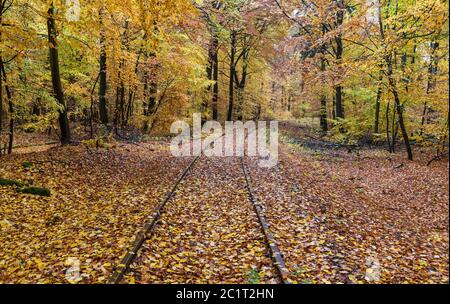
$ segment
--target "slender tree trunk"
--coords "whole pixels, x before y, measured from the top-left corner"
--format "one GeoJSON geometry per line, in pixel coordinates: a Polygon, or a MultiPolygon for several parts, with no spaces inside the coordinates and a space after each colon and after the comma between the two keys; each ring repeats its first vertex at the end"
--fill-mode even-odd
{"type": "Polygon", "coordinates": [[[120,83],[120,89],[119,87],[120,96],[119,101],[120,99],[120,116],[121,126],[123,127],[125,123],[125,85],[123,79],[120,83]]]}
{"type": "MultiPolygon", "coordinates": [[[[8,154],[12,154],[14,138],[14,111],[11,93],[10,94],[9,87],[6,86],[5,88],[8,96],[8,101],[10,117],[9,122],[9,137],[8,150],[8,154]]],[[[4,69],[3,72],[4,73],[5,73],[4,69]]]]}
{"type": "MultiPolygon", "coordinates": [[[[0,132],[2,131],[3,123],[3,80],[0,74],[0,132]]],[[[4,2],[0,3],[0,26],[2,26],[3,22],[3,12],[4,6],[3,8],[3,3],[4,2]]],[[[0,62],[3,64],[2,54],[0,49],[0,62]]],[[[0,29],[0,43],[2,43],[2,32],[0,29]]],[[[1,154],[1,145],[0,147],[0,156],[1,154]]]]}
{"type": "Polygon", "coordinates": [[[234,88],[235,65],[236,43],[236,32],[232,31],[230,35],[231,41],[230,60],[229,91],[229,102],[227,116],[227,121],[231,121],[233,120],[234,88]]]}
{"type": "Polygon", "coordinates": [[[47,23],[49,46],[49,55],[54,96],[63,109],[59,109],[59,124],[61,136],[61,143],[64,145],[70,143],[70,130],[68,117],[67,112],[67,108],[64,99],[64,95],[60,77],[59,60],[57,37],[57,32],[54,15],[54,11],[55,11],[53,2],[52,2],[48,11],[47,23]]]}
{"type": "Polygon", "coordinates": [[[217,38],[214,38],[214,46],[215,46],[212,58],[213,70],[213,80],[214,82],[213,87],[212,108],[212,116],[213,120],[218,120],[218,94],[219,92],[218,83],[218,42],[217,38]]]}
{"type": "MultiPolygon", "coordinates": [[[[144,132],[149,132],[149,125],[151,117],[155,114],[157,107],[158,84],[157,77],[157,66],[152,64],[150,73],[148,81],[149,82],[148,87],[148,94],[146,97],[148,98],[147,107],[145,111],[147,118],[144,123],[144,132]]],[[[152,61],[156,59],[156,53],[152,53],[148,55],[152,60],[152,61]]]]}
{"type": "Polygon", "coordinates": [[[396,109],[397,110],[398,122],[407,151],[408,158],[409,160],[413,160],[413,156],[412,149],[410,144],[409,137],[404,121],[403,112],[403,105],[401,104],[397,88],[396,87],[395,80],[393,79],[392,72],[392,66],[389,62],[388,65],[388,71],[389,69],[388,76],[390,85],[394,98],[396,109]]]}
{"type": "MultiPolygon", "coordinates": [[[[430,61],[428,68],[428,75],[426,93],[427,95],[434,90],[435,84],[435,75],[437,74],[438,68],[438,56],[436,56],[436,51],[439,45],[436,41],[432,41],[430,45],[431,48],[430,61]]],[[[421,121],[421,128],[420,133],[422,136],[424,129],[428,109],[428,105],[427,100],[425,100],[423,108],[422,116],[421,121]]]]}
{"type": "Polygon", "coordinates": [[[155,79],[154,79],[150,81],[149,98],[147,113],[149,117],[150,116],[155,113],[154,112],[156,107],[157,91],[158,87],[157,83],[155,79]]]}
{"type": "MultiPolygon", "coordinates": [[[[407,151],[408,159],[413,161],[413,156],[412,149],[410,144],[409,137],[404,121],[403,114],[403,106],[400,101],[398,91],[393,74],[393,67],[392,56],[393,55],[389,54],[384,57],[386,63],[387,73],[386,73],[388,80],[390,88],[394,96],[395,105],[397,112],[398,117],[398,121],[402,134],[403,138],[407,151]]],[[[384,26],[383,25],[381,11],[381,1],[379,1],[378,10],[378,15],[379,29],[382,42],[385,44],[384,26]]]]}
{"type": "MultiPolygon", "coordinates": [[[[344,118],[344,113],[342,95],[342,87],[339,83],[335,88],[335,98],[336,114],[336,118],[344,118]]],[[[342,35],[340,29],[338,34],[335,38],[336,44],[336,48],[335,52],[338,65],[340,66],[341,64],[343,53],[343,46],[342,35]]],[[[338,9],[336,15],[336,24],[338,27],[342,26],[344,18],[344,7],[343,0],[338,0],[337,5],[338,9]]]]}
{"type": "Polygon", "coordinates": [[[14,137],[14,111],[12,99],[12,95],[9,87],[7,83],[7,78],[6,71],[4,66],[2,57],[0,55],[0,77],[5,84],[4,86],[5,88],[7,99],[8,99],[9,113],[10,118],[9,119],[9,131],[8,150],[8,154],[12,154],[13,145],[14,137]]]}
{"type": "Polygon", "coordinates": [[[101,70],[98,75],[90,93],[91,97],[90,111],[89,115],[90,133],[90,137],[92,140],[94,133],[94,129],[93,125],[94,117],[94,95],[95,89],[100,77],[101,73],[101,70]]]}
{"type": "Polygon", "coordinates": [[[376,98],[375,109],[375,122],[374,131],[375,133],[379,133],[379,121],[381,102],[382,90],[382,86],[381,81],[382,83],[383,75],[381,71],[379,77],[378,81],[379,80],[376,98]]]}
{"type": "Polygon", "coordinates": [[[247,50],[244,50],[242,69],[241,79],[239,82],[238,76],[235,69],[235,81],[238,92],[238,119],[239,121],[243,120],[244,116],[245,91],[247,79],[247,69],[248,65],[249,53],[247,50]]]}
{"type": "Polygon", "coordinates": [[[100,120],[102,124],[107,125],[108,123],[107,102],[106,98],[107,84],[107,77],[106,54],[102,49],[102,52],[100,58],[100,71],[99,92],[99,108],[100,120]]]}
{"type": "Polygon", "coordinates": [[[336,113],[336,118],[344,118],[344,115],[342,103],[342,87],[341,85],[337,85],[335,89],[335,95],[336,113]]]}
{"type": "MultiPolygon", "coordinates": [[[[102,124],[107,125],[108,123],[107,102],[106,98],[107,86],[107,61],[105,41],[105,37],[103,33],[101,33],[100,42],[101,47],[100,62],[100,67],[99,90],[99,110],[100,120],[102,124]]],[[[102,27],[103,25],[103,6],[100,10],[100,21],[102,27]]]]}
{"type": "Polygon", "coordinates": [[[144,85],[143,92],[143,102],[142,106],[143,110],[143,115],[146,116],[147,116],[147,107],[148,89],[148,80],[149,82],[148,75],[148,71],[146,70],[144,70],[143,81],[144,85]]]}
{"type": "Polygon", "coordinates": [[[391,130],[392,137],[391,140],[392,147],[391,150],[392,153],[395,153],[395,149],[397,141],[398,130],[397,125],[398,127],[398,123],[396,123],[396,118],[397,110],[395,106],[393,107],[392,120],[392,125],[390,126],[391,130]]]}
{"type": "Polygon", "coordinates": [[[390,122],[389,118],[390,110],[390,103],[388,102],[387,104],[385,116],[386,118],[386,137],[388,145],[388,149],[390,153],[393,153],[393,150],[391,142],[390,131],[390,122]]]}
{"type": "MultiPolygon", "coordinates": [[[[206,70],[207,77],[209,81],[213,81],[213,64],[214,66],[213,59],[213,42],[211,42],[209,46],[208,53],[208,60],[206,70]]],[[[209,84],[207,88],[207,97],[203,99],[201,107],[202,121],[202,125],[206,122],[208,109],[208,101],[210,100],[211,94],[212,84],[209,84]]]]}
{"type": "MultiPolygon", "coordinates": [[[[320,98],[320,125],[323,132],[327,132],[328,131],[327,112],[327,106],[326,97],[324,93],[322,93],[322,95],[320,98]]],[[[321,72],[324,72],[325,70],[325,62],[324,58],[321,58],[321,72]]]]}
{"type": "Polygon", "coordinates": [[[106,98],[107,84],[107,76],[106,55],[103,50],[102,53],[100,57],[100,70],[99,91],[99,108],[100,120],[102,124],[107,125],[108,123],[107,102],[106,98]]]}
{"type": "MultiPolygon", "coordinates": [[[[132,81],[131,76],[129,80],[128,98],[128,102],[126,112],[126,124],[128,125],[129,118],[132,116],[133,112],[133,107],[134,103],[135,93],[137,89],[137,85],[135,84],[132,85],[132,81]]],[[[135,63],[134,74],[136,75],[138,74],[140,59],[143,51],[143,47],[142,44],[135,63]]],[[[143,40],[146,40],[146,35],[144,35],[143,40]]]]}
{"type": "Polygon", "coordinates": [[[336,120],[336,96],[334,95],[332,99],[332,103],[331,116],[333,120],[336,120]]]}
{"type": "Polygon", "coordinates": [[[272,81],[271,92],[271,107],[272,111],[275,111],[276,99],[275,92],[276,94],[276,85],[275,81],[272,81]]]}
{"type": "MultiPolygon", "coordinates": [[[[2,132],[3,122],[3,80],[0,74],[0,132],[2,132]]],[[[2,58],[0,55],[0,60],[2,63],[2,58]]],[[[0,150],[0,154],[1,156],[1,152],[0,150]]]]}

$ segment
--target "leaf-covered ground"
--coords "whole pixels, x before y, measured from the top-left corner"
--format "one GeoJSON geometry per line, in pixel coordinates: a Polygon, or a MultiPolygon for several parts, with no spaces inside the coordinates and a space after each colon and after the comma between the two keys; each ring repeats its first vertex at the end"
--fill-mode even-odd
{"type": "Polygon", "coordinates": [[[180,185],[173,200],[169,202],[162,216],[162,221],[152,237],[148,240],[135,268],[136,281],[144,283],[277,283],[277,276],[272,264],[257,217],[249,200],[244,176],[238,158],[210,158],[202,157],[195,165],[190,174],[180,185]]]}
{"type": "Polygon", "coordinates": [[[79,259],[83,283],[105,282],[111,274],[112,269],[120,260],[136,232],[164,194],[171,186],[172,181],[180,174],[189,161],[188,159],[174,158],[167,151],[165,145],[153,144],[126,145],[113,150],[93,150],[89,152],[81,146],[58,148],[43,152],[0,158],[0,177],[27,181],[32,181],[34,185],[46,187],[53,191],[50,198],[17,193],[13,187],[0,187],[0,283],[40,283],[67,282],[66,272],[71,266],[70,258],[79,259]],[[32,168],[23,168],[24,161],[33,163],[32,168]]]}
{"type": "MultiPolygon", "coordinates": [[[[280,164],[272,169],[259,168],[256,159],[245,158],[257,197],[262,205],[290,273],[290,280],[296,283],[448,283],[448,161],[436,161],[430,167],[422,160],[407,162],[402,155],[373,150],[350,153],[323,149],[315,152],[302,146],[301,141],[286,137],[280,148],[280,164]]],[[[0,178],[10,178],[49,188],[52,193],[51,197],[35,196],[16,192],[13,186],[0,186],[0,283],[105,283],[129,248],[136,234],[192,158],[176,158],[171,156],[166,142],[150,142],[137,144],[123,144],[113,149],[87,149],[82,146],[55,148],[42,152],[13,155],[0,158],[0,178]],[[81,276],[69,277],[74,260],[79,262],[81,276]]],[[[169,201],[154,232],[145,244],[125,281],[129,283],[279,283],[246,188],[238,158],[210,158],[202,157],[179,186],[174,197],[169,201]]]]}
{"type": "Polygon", "coordinates": [[[367,151],[352,155],[346,152],[314,153],[297,145],[282,145],[279,166],[271,170],[258,168],[255,160],[246,160],[250,166],[257,194],[263,204],[283,253],[293,281],[297,283],[448,283],[448,223],[448,162],[439,162],[430,167],[421,162],[405,162],[402,156],[389,154],[379,151],[367,151]]]}

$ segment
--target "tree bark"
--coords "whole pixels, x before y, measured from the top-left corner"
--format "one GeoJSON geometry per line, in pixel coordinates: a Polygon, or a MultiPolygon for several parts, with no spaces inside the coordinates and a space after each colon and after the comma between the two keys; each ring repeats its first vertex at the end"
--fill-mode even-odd
{"type": "Polygon", "coordinates": [[[229,102],[227,116],[227,121],[232,121],[233,119],[234,89],[235,64],[236,44],[236,32],[232,31],[230,35],[231,40],[230,43],[230,60],[229,91],[229,102]]]}
{"type": "MultiPolygon", "coordinates": [[[[0,74],[0,132],[2,131],[3,123],[3,76],[2,78],[0,74]]],[[[0,26],[1,26],[3,18],[1,15],[3,12],[3,7],[0,7],[0,26]]],[[[3,64],[3,60],[0,52],[0,60],[1,64],[3,64]]],[[[2,41],[2,34],[0,30],[0,44],[2,41]]],[[[1,150],[0,151],[0,156],[1,154],[1,150]]],[[[0,148],[1,149],[1,146],[0,148]]]]}
{"type": "MultiPolygon", "coordinates": [[[[335,88],[335,98],[336,114],[336,118],[344,118],[344,113],[342,97],[342,87],[339,83],[335,88]]],[[[335,53],[337,62],[340,67],[342,59],[343,51],[343,46],[342,35],[340,29],[338,34],[335,38],[336,44],[336,49],[335,53]]],[[[337,27],[341,27],[343,23],[344,17],[344,5],[342,0],[338,0],[337,5],[338,9],[336,15],[336,21],[337,27]]]]}
{"type": "Polygon", "coordinates": [[[388,151],[391,153],[393,153],[393,150],[391,142],[390,131],[390,127],[389,129],[390,123],[389,117],[390,111],[390,103],[388,102],[387,104],[385,116],[386,120],[386,138],[388,146],[388,151]]]}
{"type": "Polygon", "coordinates": [[[344,115],[342,101],[342,87],[341,85],[337,85],[335,89],[335,96],[336,114],[336,118],[344,118],[344,115]]]}
{"type": "Polygon", "coordinates": [[[409,160],[413,160],[413,156],[412,149],[410,144],[409,137],[404,121],[403,112],[403,105],[401,104],[398,92],[395,81],[393,77],[392,66],[392,61],[388,55],[386,58],[386,62],[388,66],[388,77],[391,90],[394,96],[394,99],[397,112],[398,119],[398,123],[400,127],[405,146],[406,146],[408,158],[409,160]]]}
{"type": "MultiPolygon", "coordinates": [[[[0,132],[2,131],[3,123],[3,81],[1,76],[0,78],[0,132]]],[[[0,61],[2,61],[2,57],[0,55],[0,61]]],[[[0,154],[1,156],[1,152],[0,154]]]]}
{"type": "Polygon", "coordinates": [[[235,76],[234,78],[237,90],[238,90],[238,120],[240,121],[243,119],[244,115],[244,105],[245,99],[244,101],[245,94],[244,96],[247,79],[247,72],[249,55],[249,51],[250,50],[246,49],[242,51],[243,53],[243,57],[242,55],[243,60],[242,69],[241,79],[239,81],[239,76],[237,75],[237,71],[235,68],[235,76]]]}
{"type": "Polygon", "coordinates": [[[58,118],[61,136],[61,143],[65,145],[70,143],[70,130],[68,117],[67,110],[64,99],[64,95],[60,77],[59,60],[57,37],[57,33],[54,15],[54,6],[53,1],[48,9],[47,26],[48,31],[49,51],[49,55],[51,71],[53,90],[54,96],[62,108],[59,111],[59,118],[58,118]]]}
{"type": "MultiPolygon", "coordinates": [[[[428,77],[427,82],[426,93],[427,95],[434,90],[435,84],[435,77],[437,73],[438,67],[438,58],[436,55],[436,51],[439,45],[436,41],[432,41],[430,45],[431,48],[430,61],[428,68],[428,77]]],[[[425,100],[423,108],[422,116],[421,121],[421,127],[420,134],[422,135],[423,133],[426,120],[427,113],[429,109],[428,105],[427,100],[425,100]]]]}
{"type": "MultiPolygon", "coordinates": [[[[101,32],[100,42],[101,46],[100,63],[100,67],[99,90],[99,110],[100,120],[102,124],[107,125],[108,123],[107,102],[106,98],[107,84],[107,62],[105,40],[105,36],[101,32]]],[[[100,23],[103,27],[103,6],[100,10],[100,23]]]]}
{"type": "Polygon", "coordinates": [[[6,95],[8,100],[9,112],[10,120],[9,127],[8,154],[12,154],[13,145],[14,137],[14,111],[12,99],[12,95],[9,87],[7,83],[7,79],[6,70],[5,70],[2,57],[0,55],[0,77],[5,84],[4,87],[5,87],[6,95]]]}
{"type": "MultiPolygon", "coordinates": [[[[213,42],[211,38],[211,41],[209,45],[208,54],[208,60],[206,68],[206,71],[207,77],[209,81],[213,81],[213,52],[214,54],[213,46],[213,42]]],[[[207,93],[207,97],[203,99],[201,108],[202,120],[202,125],[206,122],[208,109],[208,103],[212,95],[211,94],[212,84],[209,84],[206,91],[207,93]]]]}
{"type": "MultiPolygon", "coordinates": [[[[393,74],[393,62],[392,54],[388,54],[384,56],[384,60],[386,64],[387,72],[386,70],[386,75],[388,79],[390,89],[394,95],[395,107],[397,111],[398,118],[398,122],[401,130],[404,142],[406,147],[409,160],[413,160],[413,155],[411,145],[410,146],[409,138],[404,121],[403,114],[403,106],[400,101],[398,91],[393,74]]],[[[384,26],[383,25],[381,11],[381,1],[379,1],[378,6],[378,17],[379,29],[382,42],[385,44],[384,26]]]]}
{"type": "Polygon", "coordinates": [[[150,84],[149,95],[149,102],[147,111],[147,115],[150,116],[154,113],[156,105],[157,93],[157,83],[155,80],[151,80],[150,84]]]}
{"type": "Polygon", "coordinates": [[[107,83],[107,75],[106,68],[107,70],[106,61],[106,55],[103,49],[100,58],[100,70],[99,91],[99,108],[100,120],[102,124],[107,125],[108,123],[107,103],[106,99],[107,83]]]}
{"type": "Polygon", "coordinates": [[[383,76],[382,72],[380,72],[379,79],[378,87],[377,91],[375,107],[375,118],[374,131],[375,133],[379,133],[379,124],[380,110],[381,104],[382,88],[381,81],[382,83],[383,76]]]}
{"type": "Polygon", "coordinates": [[[213,72],[212,71],[214,84],[213,85],[212,109],[212,116],[213,120],[218,120],[218,90],[219,92],[218,83],[218,39],[215,37],[213,40],[214,49],[213,50],[212,58],[213,72]]]}
{"type": "MultiPolygon", "coordinates": [[[[327,132],[328,131],[327,114],[327,106],[326,97],[324,93],[322,93],[322,95],[320,98],[320,125],[323,132],[327,132]]],[[[325,60],[322,56],[321,61],[321,72],[324,72],[325,70],[325,60]]]]}
{"type": "Polygon", "coordinates": [[[276,94],[276,85],[275,81],[272,81],[271,90],[271,107],[272,111],[275,111],[276,99],[275,92],[276,94]]]}

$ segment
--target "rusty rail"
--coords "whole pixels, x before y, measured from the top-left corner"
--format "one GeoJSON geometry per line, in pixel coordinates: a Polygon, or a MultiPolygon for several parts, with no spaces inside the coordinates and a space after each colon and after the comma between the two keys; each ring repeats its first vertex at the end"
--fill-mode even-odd
{"type": "Polygon", "coordinates": [[[277,269],[283,284],[291,284],[288,278],[289,274],[284,262],[283,255],[280,250],[276,243],[275,239],[270,229],[270,225],[267,220],[264,214],[263,209],[261,205],[255,195],[252,187],[250,174],[246,168],[243,156],[240,159],[242,169],[244,173],[245,178],[250,200],[252,203],[260,223],[262,229],[266,239],[274,264],[277,269]]]}
{"type": "Polygon", "coordinates": [[[163,209],[167,203],[173,196],[178,186],[188,173],[200,157],[201,156],[197,156],[190,163],[176,181],[169,192],[166,195],[162,202],[158,205],[153,214],[150,218],[144,225],[143,229],[137,233],[133,245],[122,260],[113,274],[110,279],[110,284],[116,284],[120,283],[134,261],[137,256],[138,251],[139,251],[146,240],[151,234],[157,222],[160,218],[163,209]]]}

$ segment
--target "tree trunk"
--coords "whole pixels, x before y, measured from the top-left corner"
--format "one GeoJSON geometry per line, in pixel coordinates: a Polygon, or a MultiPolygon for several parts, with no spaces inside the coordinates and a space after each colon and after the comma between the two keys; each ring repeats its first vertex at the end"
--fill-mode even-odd
{"type": "Polygon", "coordinates": [[[386,118],[386,138],[388,145],[388,151],[391,153],[393,153],[393,150],[391,142],[390,133],[390,127],[389,129],[390,123],[389,117],[390,111],[390,103],[388,102],[387,104],[385,116],[386,118]]]}
{"type": "Polygon", "coordinates": [[[100,57],[100,71],[99,92],[99,108],[100,120],[102,124],[107,125],[108,123],[107,103],[106,99],[107,83],[107,75],[106,68],[107,70],[106,61],[106,55],[103,50],[102,53],[100,57]]]}
{"type": "MultiPolygon", "coordinates": [[[[393,75],[393,69],[392,54],[387,54],[384,59],[386,64],[387,69],[387,73],[386,73],[388,80],[390,88],[394,96],[395,106],[397,111],[398,117],[398,121],[402,134],[404,142],[406,147],[409,160],[413,160],[413,156],[408,134],[406,130],[406,127],[404,123],[403,112],[403,106],[400,101],[398,91],[393,75]]],[[[379,1],[378,10],[378,19],[380,35],[383,43],[385,44],[384,26],[383,25],[381,11],[381,1],[379,1]]]]}
{"type": "MultiPolygon", "coordinates": [[[[428,68],[428,77],[427,82],[426,93],[427,95],[434,90],[436,80],[435,79],[438,69],[438,56],[436,56],[436,51],[439,45],[436,41],[432,41],[430,45],[431,48],[430,61],[428,68]]],[[[421,126],[420,135],[424,134],[423,133],[426,120],[427,113],[429,109],[428,110],[428,105],[427,100],[425,100],[423,108],[422,116],[421,121],[421,126]]]]}
{"type": "MultiPolygon", "coordinates": [[[[340,84],[335,87],[335,98],[336,114],[336,118],[344,118],[344,113],[342,97],[342,87],[340,84]]],[[[338,35],[335,38],[336,44],[336,48],[335,52],[337,63],[340,67],[342,59],[343,51],[343,46],[342,35],[339,29],[338,35]]],[[[338,0],[337,5],[338,9],[336,15],[336,23],[337,27],[341,27],[343,23],[344,17],[344,7],[343,0],[338,0]]]]}
{"type": "Polygon", "coordinates": [[[398,119],[398,123],[400,127],[405,146],[406,146],[408,158],[409,160],[413,160],[413,156],[412,149],[410,144],[409,137],[404,121],[403,112],[403,105],[401,104],[397,88],[392,73],[392,63],[389,57],[386,58],[386,59],[388,66],[388,77],[391,90],[394,96],[394,99],[397,112],[398,119]]]}
{"type": "Polygon", "coordinates": [[[233,119],[233,114],[234,92],[234,87],[235,65],[236,43],[236,32],[232,31],[230,35],[231,41],[230,61],[229,90],[229,101],[227,117],[227,121],[232,121],[233,119]]]}
{"type": "MultiPolygon", "coordinates": [[[[320,99],[320,125],[323,132],[327,132],[328,131],[327,114],[327,106],[326,97],[324,93],[322,93],[322,95],[320,99]]],[[[325,70],[325,61],[323,57],[321,59],[321,72],[324,72],[325,70]]]]}
{"type": "MultiPolygon", "coordinates": [[[[11,93],[9,91],[9,87],[7,87],[5,88],[8,96],[8,101],[10,117],[9,130],[9,137],[8,150],[8,154],[12,154],[13,145],[14,137],[14,110],[13,106],[11,93]]],[[[4,70],[3,73],[5,72],[4,70]]]]}
{"type": "MultiPolygon", "coordinates": [[[[3,120],[3,81],[1,75],[0,76],[0,132],[2,132],[3,120]]],[[[0,60],[2,63],[2,58],[0,55],[0,60]]],[[[0,150],[0,154],[1,156],[1,152],[0,150]]]]}
{"type": "Polygon", "coordinates": [[[0,55],[0,77],[5,84],[5,88],[6,94],[8,100],[9,112],[10,119],[9,128],[9,133],[8,150],[8,154],[12,154],[13,145],[14,137],[14,110],[12,100],[12,95],[9,87],[7,83],[7,79],[6,70],[5,70],[2,57],[0,55]]]}
{"type": "Polygon", "coordinates": [[[342,101],[342,87],[341,85],[337,85],[335,89],[335,96],[336,114],[336,118],[344,118],[344,115],[342,101]]]}
{"type": "MultiPolygon", "coordinates": [[[[0,132],[2,131],[3,121],[3,82],[1,72],[0,73],[0,132]]],[[[2,23],[3,25],[3,15],[2,17],[3,11],[3,7],[0,7],[0,27],[2,23]]],[[[3,60],[1,54],[1,49],[0,52],[0,60],[1,64],[3,64],[3,60]]],[[[0,43],[2,43],[2,31],[0,31],[0,43]]],[[[1,145],[0,147],[0,156],[1,154],[1,145]]]]}
{"type": "Polygon", "coordinates": [[[147,114],[149,116],[153,115],[156,107],[157,91],[157,87],[158,89],[157,83],[155,79],[152,79],[150,83],[149,96],[149,101],[148,105],[147,114]]]}
{"type": "MultiPolygon", "coordinates": [[[[212,38],[211,40],[208,51],[208,60],[206,70],[207,77],[209,81],[213,81],[213,67],[214,63],[213,59],[214,53],[214,43],[212,38]]],[[[207,88],[207,93],[206,98],[203,99],[201,108],[202,120],[202,125],[206,122],[208,111],[208,104],[210,99],[212,95],[211,94],[212,84],[209,84],[207,88]]]]}
{"type": "MultiPolygon", "coordinates": [[[[99,92],[99,110],[100,120],[102,124],[107,125],[108,123],[107,102],[106,98],[107,84],[107,59],[106,54],[105,37],[101,32],[100,45],[101,43],[100,66],[99,92]]],[[[103,26],[103,6],[100,10],[100,22],[103,26]]]]}
{"type": "Polygon", "coordinates": [[[70,131],[69,122],[67,114],[67,110],[64,99],[64,95],[60,77],[59,62],[58,46],[57,41],[57,33],[55,21],[54,16],[54,6],[52,2],[48,11],[47,24],[48,33],[49,49],[49,55],[51,71],[53,90],[54,96],[63,109],[59,109],[59,118],[58,118],[61,136],[61,143],[64,145],[70,143],[70,131]]]}
{"type": "Polygon", "coordinates": [[[276,99],[275,92],[276,94],[276,85],[275,81],[272,81],[271,92],[271,107],[272,111],[275,111],[276,99]]]}
{"type": "Polygon", "coordinates": [[[235,81],[238,92],[238,120],[241,121],[243,120],[244,116],[245,91],[247,79],[247,73],[249,54],[248,50],[244,50],[242,69],[241,79],[240,81],[236,71],[235,69],[235,81]]]}
{"type": "Polygon", "coordinates": [[[212,58],[212,79],[214,82],[213,86],[212,105],[212,119],[216,121],[218,120],[218,108],[217,110],[218,104],[218,40],[215,36],[213,39],[212,58]]]}
{"type": "Polygon", "coordinates": [[[379,82],[377,92],[375,107],[375,122],[374,131],[375,133],[379,133],[379,122],[380,110],[381,102],[382,90],[382,86],[381,81],[382,83],[383,75],[381,71],[379,77],[379,82]]]}

